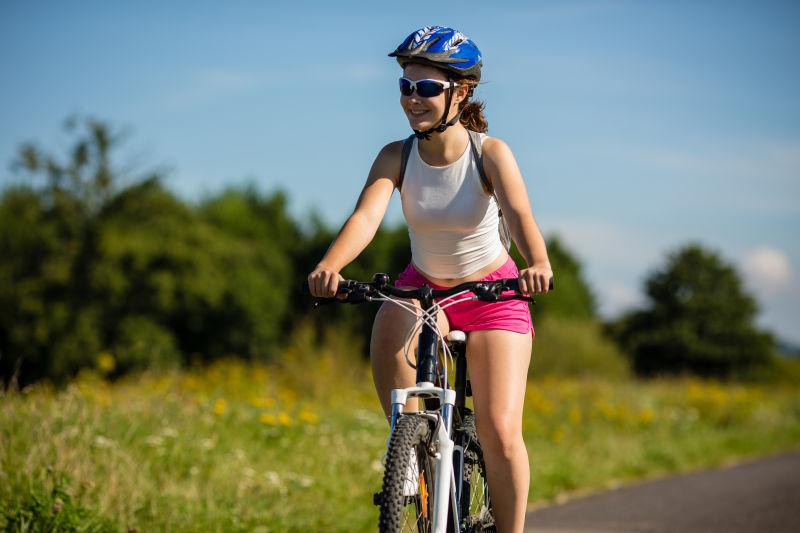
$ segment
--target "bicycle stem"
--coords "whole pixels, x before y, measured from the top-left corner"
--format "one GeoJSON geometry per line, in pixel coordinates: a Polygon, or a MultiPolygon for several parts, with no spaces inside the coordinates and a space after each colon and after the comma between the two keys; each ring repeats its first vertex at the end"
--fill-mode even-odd
{"type": "MultiPolygon", "coordinates": [[[[425,383],[435,383],[436,379],[436,373],[438,336],[432,325],[425,321],[418,341],[417,364],[416,380],[418,387],[425,383]]],[[[432,290],[427,284],[421,287],[420,304],[423,312],[428,313],[435,306],[432,294],[432,290]]],[[[436,317],[434,315],[433,319],[435,324],[436,317]]]]}

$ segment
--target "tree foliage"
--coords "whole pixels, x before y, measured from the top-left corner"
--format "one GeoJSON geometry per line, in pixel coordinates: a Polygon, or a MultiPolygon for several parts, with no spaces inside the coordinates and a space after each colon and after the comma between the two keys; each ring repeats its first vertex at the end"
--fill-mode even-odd
{"type": "MultiPolygon", "coordinates": [[[[552,316],[584,320],[593,320],[597,318],[595,297],[584,276],[582,266],[576,256],[562,241],[558,236],[554,235],[547,239],[547,252],[554,274],[555,290],[542,297],[537,297],[537,303],[532,312],[535,319],[544,319],[548,316],[552,316]]],[[[519,268],[524,268],[525,262],[515,245],[511,249],[511,254],[519,268]]]]}
{"type": "MultiPolygon", "coordinates": [[[[95,368],[113,377],[133,370],[234,356],[263,360],[275,359],[296,323],[312,320],[320,330],[331,328],[352,332],[353,345],[366,348],[376,308],[372,306],[333,306],[312,313],[310,297],[301,293],[301,285],[323,255],[336,234],[314,214],[304,226],[289,214],[287,197],[279,191],[264,195],[251,187],[227,189],[196,204],[187,203],[167,190],[158,171],[131,175],[116,165],[115,153],[125,136],[99,121],[71,119],[65,125],[74,143],[61,158],[29,142],[21,146],[13,167],[24,179],[0,194],[0,374],[7,383],[13,377],[22,385],[45,377],[61,383],[85,368],[95,368]]],[[[556,237],[549,241],[550,257],[558,277],[558,290],[541,299],[534,316],[595,317],[594,300],[582,276],[580,264],[556,237]]],[[[409,236],[404,224],[393,227],[382,226],[369,246],[341,273],[346,277],[368,281],[378,271],[396,277],[410,261],[409,236]]],[[[515,248],[511,251],[520,266],[525,264],[515,248]]]]}
{"type": "Polygon", "coordinates": [[[770,335],[756,328],[754,321],[757,309],[754,299],[744,291],[738,273],[717,254],[697,244],[689,244],[669,255],[664,267],[652,273],[646,281],[645,288],[649,301],[646,308],[628,314],[612,326],[612,331],[632,359],[634,370],[641,375],[691,373],[709,377],[749,376],[770,363],[772,340],[770,335]]]}
{"type": "Polygon", "coordinates": [[[22,384],[46,377],[62,382],[82,368],[95,367],[101,354],[110,353],[116,360],[114,372],[180,363],[182,358],[213,359],[227,354],[262,359],[273,357],[285,329],[290,301],[295,290],[292,261],[297,252],[299,231],[285,212],[285,197],[280,193],[265,197],[250,191],[228,191],[198,207],[188,205],[164,189],[157,174],[136,180],[115,170],[111,163],[115,137],[104,124],[88,119],[82,132],[70,124],[71,131],[79,133],[68,164],[29,145],[22,146],[16,168],[28,174],[28,183],[5,189],[0,202],[0,371],[6,380],[15,375],[22,384]]]}

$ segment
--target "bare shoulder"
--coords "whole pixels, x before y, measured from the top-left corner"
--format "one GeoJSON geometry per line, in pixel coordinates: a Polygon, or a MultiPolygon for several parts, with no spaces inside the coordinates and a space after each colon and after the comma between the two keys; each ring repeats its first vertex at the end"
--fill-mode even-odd
{"type": "Polygon", "coordinates": [[[496,137],[487,137],[484,141],[482,146],[484,157],[496,165],[500,163],[504,158],[513,157],[510,147],[502,140],[496,137]]]}
{"type": "Polygon", "coordinates": [[[381,150],[378,155],[378,160],[387,159],[391,162],[399,162],[401,155],[404,140],[396,140],[398,141],[393,141],[385,145],[381,150]]]}
{"type": "Polygon", "coordinates": [[[510,148],[503,140],[493,137],[487,137],[483,143],[483,157],[485,170],[491,182],[495,183],[498,177],[506,177],[509,173],[509,169],[516,169],[516,164],[514,156],[510,148]]]}
{"type": "Polygon", "coordinates": [[[392,182],[396,184],[399,177],[399,171],[402,152],[403,140],[399,140],[388,143],[381,149],[376,158],[372,168],[371,174],[373,178],[385,177],[391,179],[392,182]]]}

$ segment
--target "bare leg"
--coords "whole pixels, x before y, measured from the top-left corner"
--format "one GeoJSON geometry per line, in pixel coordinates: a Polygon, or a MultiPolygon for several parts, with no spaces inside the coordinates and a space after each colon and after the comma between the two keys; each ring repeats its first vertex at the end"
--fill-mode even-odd
{"type": "MultiPolygon", "coordinates": [[[[378,311],[374,322],[370,345],[370,352],[373,378],[381,405],[388,419],[391,415],[391,390],[397,388],[407,388],[415,385],[416,371],[406,363],[404,352],[406,345],[411,345],[410,358],[414,362],[418,340],[418,334],[405,343],[408,333],[416,325],[416,319],[412,314],[391,303],[385,302],[378,311]]],[[[437,319],[441,331],[446,335],[449,330],[447,320],[441,310],[437,319]]],[[[406,404],[406,411],[417,411],[417,400],[411,397],[406,404]]],[[[422,316],[418,303],[414,301],[418,309],[418,316],[422,316]]]]}
{"type": "Polygon", "coordinates": [[[532,336],[503,330],[474,331],[469,334],[467,352],[469,372],[472,388],[478,434],[483,450],[490,492],[496,513],[497,530],[501,533],[523,533],[524,522],[530,478],[530,474],[527,451],[522,436],[522,415],[532,343],[532,336]]]}

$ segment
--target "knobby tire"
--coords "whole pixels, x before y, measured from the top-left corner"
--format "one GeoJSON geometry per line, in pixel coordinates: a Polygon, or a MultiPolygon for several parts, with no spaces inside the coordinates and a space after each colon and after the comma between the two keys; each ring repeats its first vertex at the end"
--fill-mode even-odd
{"type": "Polygon", "coordinates": [[[488,491],[488,484],[482,450],[478,441],[474,413],[467,409],[462,424],[458,431],[459,439],[464,447],[464,465],[460,511],[461,523],[465,532],[473,533],[496,532],[493,506],[488,491]]]}
{"type": "Polygon", "coordinates": [[[399,416],[388,447],[380,505],[379,532],[384,533],[426,533],[431,531],[434,501],[434,459],[430,453],[431,423],[426,417],[410,413],[399,416]],[[416,479],[409,480],[409,464],[412,448],[416,450],[418,468],[416,479]],[[416,486],[416,494],[411,496],[404,495],[404,486],[408,487],[409,482],[416,486]]]}

